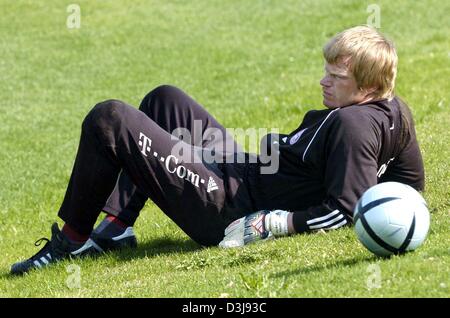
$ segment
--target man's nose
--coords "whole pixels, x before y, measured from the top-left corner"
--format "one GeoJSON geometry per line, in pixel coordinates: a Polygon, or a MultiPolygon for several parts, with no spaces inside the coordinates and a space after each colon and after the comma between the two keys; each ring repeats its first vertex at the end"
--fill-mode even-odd
{"type": "Polygon", "coordinates": [[[321,79],[320,84],[321,86],[328,87],[330,86],[330,84],[328,80],[328,78],[329,77],[325,76],[321,79]]]}

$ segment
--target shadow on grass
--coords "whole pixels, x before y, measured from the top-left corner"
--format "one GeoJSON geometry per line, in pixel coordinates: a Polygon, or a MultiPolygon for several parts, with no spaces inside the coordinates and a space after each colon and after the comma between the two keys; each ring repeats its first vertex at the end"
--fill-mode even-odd
{"type": "MultiPolygon", "coordinates": [[[[203,249],[203,247],[191,240],[187,240],[167,238],[159,238],[144,242],[139,242],[137,248],[133,249],[129,248],[116,251],[111,251],[107,253],[116,260],[125,262],[130,260],[148,257],[152,257],[158,255],[183,254],[192,252],[198,250],[203,249]]],[[[7,279],[9,280],[22,278],[24,275],[11,275],[8,268],[7,272],[0,273],[0,279],[7,279]]],[[[86,256],[94,259],[99,259],[106,254],[97,254],[95,255],[86,256]]],[[[30,271],[32,274],[35,270],[30,271]]]]}
{"type": "Polygon", "coordinates": [[[10,274],[9,270],[6,272],[4,272],[0,274],[0,280],[3,279],[11,280],[18,279],[22,278],[24,276],[22,275],[14,275],[10,274]]]}
{"type": "Polygon", "coordinates": [[[396,258],[400,258],[410,256],[417,256],[418,260],[421,260],[430,257],[442,257],[450,254],[450,250],[447,248],[436,248],[422,253],[422,255],[419,255],[413,251],[400,255],[393,255],[385,257],[378,257],[374,255],[370,255],[362,257],[356,257],[352,259],[346,259],[330,263],[324,264],[317,264],[296,269],[279,272],[270,276],[277,277],[308,274],[310,273],[318,272],[330,269],[363,264],[366,263],[369,265],[375,262],[387,262],[396,258]]]}
{"type": "Polygon", "coordinates": [[[158,255],[183,254],[192,252],[198,250],[203,249],[203,247],[191,240],[187,240],[167,238],[157,238],[146,242],[139,242],[137,248],[133,249],[125,249],[118,251],[110,252],[112,257],[120,261],[127,261],[140,258],[151,257],[158,255]]]}
{"type": "Polygon", "coordinates": [[[375,256],[367,256],[363,258],[359,257],[351,259],[347,259],[331,263],[325,264],[320,264],[308,266],[291,270],[283,271],[270,276],[277,277],[281,277],[297,275],[309,274],[314,272],[318,272],[334,268],[338,268],[344,266],[348,266],[359,265],[363,263],[371,263],[379,259],[375,256]]]}

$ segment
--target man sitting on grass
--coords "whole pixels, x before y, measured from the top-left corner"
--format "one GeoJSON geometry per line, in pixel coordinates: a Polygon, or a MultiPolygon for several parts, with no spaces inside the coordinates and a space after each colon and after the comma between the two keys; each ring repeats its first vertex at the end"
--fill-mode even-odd
{"type": "Polygon", "coordinates": [[[11,273],[18,274],[70,257],[136,245],[136,239],[132,227],[148,197],[191,238],[203,246],[235,247],[270,238],[315,231],[335,229],[352,224],[352,210],[364,191],[378,183],[388,181],[402,182],[422,191],[424,187],[423,164],[410,111],[407,105],[393,94],[397,70],[397,56],[393,44],[372,27],[361,26],[346,30],[332,38],[324,47],[325,73],[321,81],[325,109],[308,111],[298,128],[289,134],[270,134],[263,140],[268,153],[277,155],[277,169],[271,171],[261,156],[242,152],[223,126],[201,106],[178,88],[163,85],[150,92],[143,100],[138,110],[118,100],[110,100],[97,104],[83,121],[79,148],[64,200],[58,214],[65,223],[61,231],[53,224],[51,238],[37,254],[12,266],[11,273]],[[200,144],[192,140],[181,140],[170,134],[177,129],[185,129],[192,132],[198,122],[203,136],[223,136],[219,138],[204,138],[200,144]],[[109,214],[93,232],[93,228],[102,209],[109,214]]]}

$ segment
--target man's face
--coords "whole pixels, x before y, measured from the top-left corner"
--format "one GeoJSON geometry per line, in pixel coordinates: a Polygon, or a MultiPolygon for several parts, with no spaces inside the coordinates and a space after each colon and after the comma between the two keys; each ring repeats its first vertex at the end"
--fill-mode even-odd
{"type": "Polygon", "coordinates": [[[368,101],[368,95],[367,91],[363,91],[358,88],[355,78],[348,68],[348,59],[341,59],[335,64],[325,63],[325,74],[320,82],[323,92],[323,104],[329,108],[336,108],[360,103],[368,101]]]}

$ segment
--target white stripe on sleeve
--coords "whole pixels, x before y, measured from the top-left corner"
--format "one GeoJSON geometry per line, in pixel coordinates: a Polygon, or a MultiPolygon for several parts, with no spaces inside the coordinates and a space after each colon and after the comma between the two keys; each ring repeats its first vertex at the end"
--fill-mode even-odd
{"type": "Polygon", "coordinates": [[[309,225],[313,223],[317,223],[328,219],[334,216],[335,215],[340,213],[340,211],[336,209],[330,213],[324,216],[312,219],[307,221],[308,226],[309,225]]]}
{"type": "Polygon", "coordinates": [[[345,219],[339,223],[332,226],[325,228],[329,230],[336,229],[346,224],[347,222],[347,220],[345,219]]]}
{"type": "Polygon", "coordinates": [[[320,223],[315,225],[309,226],[311,230],[312,229],[316,229],[323,228],[334,223],[339,220],[345,217],[341,214],[338,215],[338,216],[326,222],[320,223]]]}

